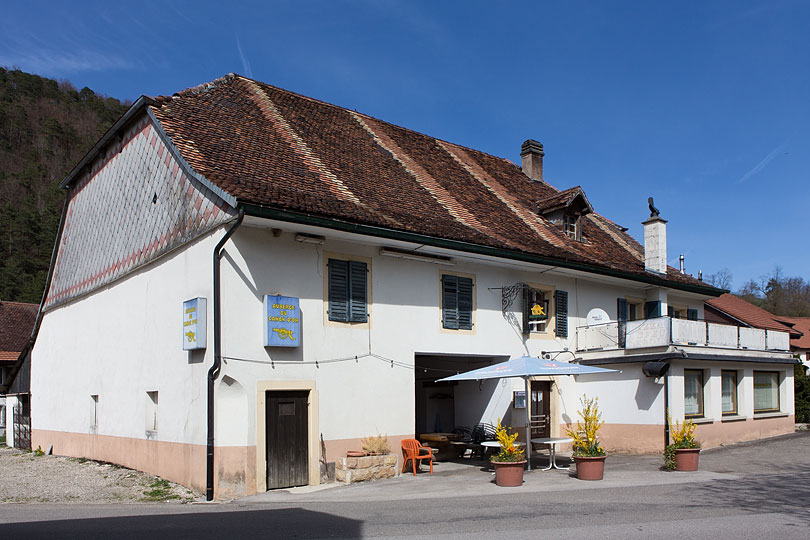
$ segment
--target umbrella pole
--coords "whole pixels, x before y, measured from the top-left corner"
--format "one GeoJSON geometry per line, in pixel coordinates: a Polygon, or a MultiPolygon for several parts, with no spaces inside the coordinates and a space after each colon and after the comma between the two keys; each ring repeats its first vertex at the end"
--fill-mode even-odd
{"type": "Polygon", "coordinates": [[[529,390],[529,377],[524,377],[526,401],[526,413],[527,417],[526,432],[526,448],[528,464],[528,470],[531,471],[531,441],[530,437],[531,427],[531,396],[529,390]]]}

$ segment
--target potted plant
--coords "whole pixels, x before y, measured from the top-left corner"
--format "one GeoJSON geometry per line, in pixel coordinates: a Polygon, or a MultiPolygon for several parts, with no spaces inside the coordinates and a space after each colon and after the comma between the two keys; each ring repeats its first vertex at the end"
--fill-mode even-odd
{"type": "Polygon", "coordinates": [[[491,457],[491,463],[495,471],[495,477],[496,485],[504,487],[517,487],[522,485],[523,481],[524,468],[527,462],[525,458],[524,450],[514,444],[518,436],[517,432],[509,434],[507,428],[503,427],[499,418],[496,430],[496,438],[500,446],[500,452],[491,457]]]}
{"type": "Polygon", "coordinates": [[[700,442],[696,439],[694,434],[696,427],[695,423],[689,418],[680,424],[676,421],[674,425],[668,419],[670,426],[670,435],[673,442],[666,446],[664,454],[665,462],[664,467],[666,470],[689,471],[696,471],[698,466],[700,447],[700,442]]]}
{"type": "Polygon", "coordinates": [[[599,441],[597,432],[604,423],[601,419],[601,413],[598,407],[598,398],[589,399],[584,394],[581,399],[582,407],[579,413],[583,420],[577,422],[576,426],[566,428],[567,435],[573,439],[573,457],[576,467],[577,478],[583,480],[602,480],[604,473],[604,465],[606,454],[599,441]]]}

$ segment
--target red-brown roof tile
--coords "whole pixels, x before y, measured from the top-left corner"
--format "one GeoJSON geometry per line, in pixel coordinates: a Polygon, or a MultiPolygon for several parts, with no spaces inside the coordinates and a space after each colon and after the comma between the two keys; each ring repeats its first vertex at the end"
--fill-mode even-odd
{"type": "Polygon", "coordinates": [[[755,328],[783,331],[791,331],[791,327],[779,321],[783,317],[778,317],[765,310],[754,305],[730,293],[726,293],[718,297],[706,301],[706,304],[743,322],[755,328]]]}
{"type": "Polygon", "coordinates": [[[797,317],[777,316],[777,319],[791,324],[794,330],[803,334],[795,338],[791,337],[790,344],[792,348],[801,349],[810,349],[810,317],[797,317]]]}
{"type": "Polygon", "coordinates": [[[16,360],[31,335],[35,322],[39,305],[26,303],[0,301],[0,361],[12,361],[16,360]]]}
{"type": "MultiPolygon", "coordinates": [[[[581,191],[574,188],[561,192],[547,183],[529,179],[521,169],[507,160],[453,144],[364,115],[233,74],[157,101],[150,109],[189,164],[202,175],[244,203],[504,249],[566,261],[582,263],[645,276],[643,251],[635,240],[610,221],[592,212],[582,222],[583,242],[570,239],[536,211],[538,202],[573,196],[581,191]]],[[[707,287],[703,283],[670,267],[667,278],[673,282],[707,287]]]]}

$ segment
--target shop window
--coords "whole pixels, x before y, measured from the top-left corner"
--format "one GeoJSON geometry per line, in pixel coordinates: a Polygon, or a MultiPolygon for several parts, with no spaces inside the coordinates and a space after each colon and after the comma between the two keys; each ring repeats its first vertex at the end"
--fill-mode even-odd
{"type": "Polygon", "coordinates": [[[779,404],[780,400],[779,391],[779,372],[754,371],[754,413],[778,412],[780,408],[779,404]]]}
{"type": "Polygon", "coordinates": [[[724,416],[738,415],[738,377],[736,371],[730,371],[722,370],[721,375],[722,412],[724,416]]]}
{"type": "Polygon", "coordinates": [[[704,416],[704,375],[702,370],[684,370],[684,414],[686,418],[696,418],[704,416]]]}

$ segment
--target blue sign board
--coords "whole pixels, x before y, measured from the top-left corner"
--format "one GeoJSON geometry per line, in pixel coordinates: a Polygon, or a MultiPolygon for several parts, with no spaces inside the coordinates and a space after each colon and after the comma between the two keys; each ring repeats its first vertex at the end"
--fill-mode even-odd
{"type": "Polygon", "coordinates": [[[206,325],[207,305],[206,298],[200,297],[183,302],[183,337],[182,341],[184,350],[197,350],[206,348],[206,325]]]}
{"type": "Polygon", "coordinates": [[[300,334],[300,317],[299,298],[274,295],[264,295],[264,346],[281,347],[298,347],[301,341],[300,334]]]}

